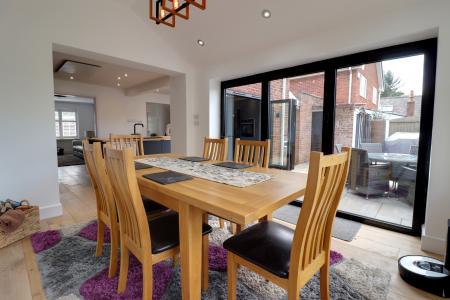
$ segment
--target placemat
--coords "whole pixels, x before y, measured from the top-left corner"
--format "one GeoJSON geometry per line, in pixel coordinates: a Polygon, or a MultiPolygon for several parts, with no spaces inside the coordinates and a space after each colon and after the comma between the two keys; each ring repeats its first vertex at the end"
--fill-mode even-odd
{"type": "Polygon", "coordinates": [[[147,164],[139,163],[140,162],[135,162],[135,170],[139,170],[144,169],[153,168],[153,167],[147,164]]]}
{"type": "Polygon", "coordinates": [[[209,159],[202,157],[191,156],[187,157],[183,157],[179,159],[193,162],[199,162],[208,161],[209,159]]]}
{"type": "Polygon", "coordinates": [[[238,163],[232,162],[223,162],[219,163],[213,164],[220,167],[223,167],[233,169],[243,169],[252,167],[251,165],[247,164],[238,163]]]}
{"type": "Polygon", "coordinates": [[[171,171],[167,171],[165,172],[154,173],[143,175],[144,178],[151,180],[164,185],[170,184],[182,181],[190,180],[194,177],[187,175],[171,171]]]}

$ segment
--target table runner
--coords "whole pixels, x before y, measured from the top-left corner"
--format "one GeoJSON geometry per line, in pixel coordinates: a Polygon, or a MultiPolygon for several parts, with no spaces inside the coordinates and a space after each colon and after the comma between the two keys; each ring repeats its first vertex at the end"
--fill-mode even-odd
{"type": "Polygon", "coordinates": [[[268,174],[226,168],[204,163],[186,161],[181,159],[164,157],[160,157],[156,158],[149,158],[137,159],[136,162],[160,168],[185,174],[204,179],[241,188],[246,187],[266,181],[272,178],[272,176],[268,174]]]}

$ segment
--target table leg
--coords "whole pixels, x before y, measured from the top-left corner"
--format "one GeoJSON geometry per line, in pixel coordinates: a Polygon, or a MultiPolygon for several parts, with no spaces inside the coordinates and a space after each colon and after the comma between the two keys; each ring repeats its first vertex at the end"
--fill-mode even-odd
{"type": "Polygon", "coordinates": [[[179,219],[180,241],[181,270],[182,292],[182,300],[193,299],[201,299],[201,285],[202,263],[202,218],[203,212],[199,209],[188,204],[180,202],[179,207],[179,219]]]}
{"type": "Polygon", "coordinates": [[[272,221],[272,214],[269,214],[259,219],[259,222],[268,221],[272,221]]]}

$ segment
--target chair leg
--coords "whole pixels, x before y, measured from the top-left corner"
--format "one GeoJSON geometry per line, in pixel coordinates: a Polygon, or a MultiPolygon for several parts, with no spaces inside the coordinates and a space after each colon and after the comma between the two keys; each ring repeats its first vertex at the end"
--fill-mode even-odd
{"type": "Polygon", "coordinates": [[[110,261],[108,277],[111,278],[115,276],[117,271],[118,259],[119,251],[119,231],[117,227],[117,225],[115,229],[111,228],[111,242],[110,261]]]}
{"type": "Polygon", "coordinates": [[[234,255],[230,252],[228,252],[227,257],[227,265],[228,285],[228,300],[236,300],[237,280],[237,266],[234,260],[234,255]]]}
{"type": "Polygon", "coordinates": [[[322,266],[320,270],[320,295],[322,300],[328,300],[330,299],[329,282],[329,271],[330,267],[329,266],[329,262],[326,262],[325,265],[322,266]]]}
{"type": "Polygon", "coordinates": [[[118,293],[122,293],[124,292],[126,288],[127,278],[129,266],[129,252],[127,248],[122,244],[121,247],[121,251],[120,270],[118,288],[118,293]]]}
{"type": "Polygon", "coordinates": [[[151,300],[152,298],[152,294],[153,274],[153,270],[151,261],[146,260],[142,265],[143,275],[143,300],[151,300]]]}
{"type": "Polygon", "coordinates": [[[98,257],[102,255],[103,251],[104,240],[104,236],[105,224],[99,219],[98,218],[97,225],[97,237],[96,252],[96,256],[98,257]]]}
{"type": "Polygon", "coordinates": [[[224,228],[224,220],[220,218],[219,217],[219,222],[220,228],[224,228]]]}
{"type": "Polygon", "coordinates": [[[208,282],[209,276],[208,272],[209,268],[209,239],[208,235],[204,235],[202,238],[202,286],[202,290],[207,292],[208,288],[208,282]]]}

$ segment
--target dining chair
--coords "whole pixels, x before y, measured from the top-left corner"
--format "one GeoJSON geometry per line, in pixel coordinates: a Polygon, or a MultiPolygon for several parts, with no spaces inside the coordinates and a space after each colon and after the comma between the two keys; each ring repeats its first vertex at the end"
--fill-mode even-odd
{"type": "MultiPolygon", "coordinates": [[[[269,168],[270,152],[270,138],[264,141],[248,140],[242,140],[240,138],[235,139],[234,162],[238,163],[242,163],[249,164],[265,168],[269,168]]],[[[232,230],[233,234],[239,233],[244,225],[231,223],[232,230]]],[[[259,221],[267,220],[271,220],[271,215],[267,215],[259,221]]]]}
{"type": "Polygon", "coordinates": [[[302,209],[295,230],[289,228],[277,223],[269,221],[259,223],[226,240],[223,245],[228,251],[228,299],[236,299],[237,270],[238,264],[246,267],[287,290],[289,300],[299,299],[300,289],[320,270],[320,289],[321,299],[330,299],[329,290],[330,248],[332,228],[339,202],[342,196],[348,172],[351,153],[350,148],[344,147],[342,153],[324,156],[321,152],[312,152],[311,155],[306,190],[302,209]]]}
{"type": "MultiPolygon", "coordinates": [[[[176,212],[170,211],[154,219],[147,219],[144,208],[137,180],[132,149],[117,150],[108,145],[104,148],[107,173],[112,185],[118,211],[119,218],[121,253],[118,293],[123,293],[126,287],[129,264],[129,256],[130,252],[142,263],[143,279],[143,300],[152,299],[153,278],[152,267],[156,263],[174,256],[179,253],[179,218],[176,212]]],[[[212,230],[209,225],[203,224],[202,231],[203,237],[202,266],[208,263],[208,235],[212,230]]],[[[204,281],[207,289],[208,272],[202,272],[202,288],[205,288],[204,281]]]]}
{"type": "MultiPolygon", "coordinates": [[[[228,138],[220,139],[216,139],[205,137],[204,140],[204,144],[203,157],[214,161],[223,161],[227,160],[228,150],[228,138]]],[[[224,228],[224,220],[220,218],[219,219],[219,224],[220,228],[224,228]]]]}
{"type": "Polygon", "coordinates": [[[211,160],[219,161],[223,161],[227,160],[228,148],[228,138],[221,139],[217,139],[205,137],[204,140],[204,144],[203,157],[208,159],[211,160]]]}
{"type": "Polygon", "coordinates": [[[117,149],[121,150],[127,148],[132,148],[135,156],[140,156],[144,155],[143,139],[143,135],[126,135],[110,134],[110,138],[109,140],[111,145],[113,149],[117,149]]]}
{"type": "Polygon", "coordinates": [[[264,141],[248,140],[242,140],[238,138],[235,140],[234,161],[238,163],[243,163],[255,165],[266,168],[268,168],[269,164],[270,154],[270,138],[264,141]]]}
{"type": "Polygon", "coordinates": [[[106,175],[105,166],[100,143],[89,144],[88,140],[84,139],[82,143],[86,166],[93,186],[96,197],[97,209],[97,235],[96,256],[101,256],[103,251],[104,241],[104,235],[105,225],[110,229],[111,247],[110,260],[108,276],[111,278],[117,273],[117,263],[119,244],[119,229],[116,205],[112,195],[112,190],[106,175]]]}

